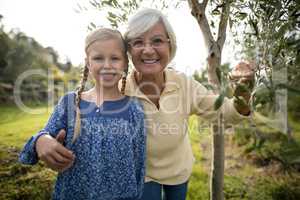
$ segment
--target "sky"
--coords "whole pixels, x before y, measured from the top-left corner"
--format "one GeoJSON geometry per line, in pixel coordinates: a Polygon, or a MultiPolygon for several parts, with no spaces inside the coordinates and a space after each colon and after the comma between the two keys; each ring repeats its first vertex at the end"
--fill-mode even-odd
{"type": "MultiPolygon", "coordinates": [[[[12,28],[17,28],[28,36],[33,38],[45,47],[50,46],[54,48],[58,53],[62,61],[69,59],[75,65],[82,64],[85,56],[84,51],[84,40],[88,31],[87,27],[90,22],[94,22],[98,26],[107,26],[109,25],[103,13],[95,10],[90,10],[87,12],[76,12],[78,2],[82,3],[83,0],[28,0],[24,1],[16,0],[0,0],[0,14],[4,16],[3,21],[7,31],[12,28]]],[[[206,52],[201,32],[196,21],[192,16],[186,2],[182,2],[182,6],[178,9],[170,9],[164,11],[174,29],[177,39],[177,44],[178,48],[177,53],[172,65],[178,70],[190,75],[196,70],[200,70],[205,68],[205,64],[206,52]]],[[[223,62],[235,62],[232,46],[225,44],[223,62]]]]}

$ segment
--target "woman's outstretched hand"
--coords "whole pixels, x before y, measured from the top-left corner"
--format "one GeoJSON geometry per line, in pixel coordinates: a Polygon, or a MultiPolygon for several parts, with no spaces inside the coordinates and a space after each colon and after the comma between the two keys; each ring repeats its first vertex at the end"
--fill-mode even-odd
{"type": "Polygon", "coordinates": [[[36,149],[39,159],[45,162],[46,165],[50,168],[56,171],[60,172],[64,171],[72,166],[75,159],[74,153],[63,146],[64,139],[66,134],[65,130],[61,129],[56,138],[54,138],[47,134],[47,135],[40,136],[36,142],[36,149]]]}
{"type": "Polygon", "coordinates": [[[249,115],[250,111],[249,103],[248,103],[251,96],[251,94],[254,84],[254,77],[255,73],[253,65],[244,62],[240,62],[239,64],[235,66],[231,72],[229,77],[231,80],[233,84],[235,100],[235,106],[238,112],[244,115],[249,115]]]}

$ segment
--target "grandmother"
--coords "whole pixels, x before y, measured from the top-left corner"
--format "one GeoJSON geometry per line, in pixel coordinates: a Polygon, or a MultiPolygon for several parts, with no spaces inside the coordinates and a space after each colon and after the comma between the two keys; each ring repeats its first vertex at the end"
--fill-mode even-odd
{"type": "MultiPolygon", "coordinates": [[[[188,134],[188,119],[190,115],[196,114],[207,120],[214,120],[219,112],[223,112],[225,120],[232,122],[238,121],[250,112],[249,108],[244,106],[240,107],[231,99],[225,99],[224,103],[218,111],[214,111],[214,102],[218,96],[207,90],[203,85],[181,73],[167,67],[170,62],[174,57],[176,52],[176,41],[175,34],[168,20],[162,13],[157,10],[151,9],[146,9],[139,12],[129,21],[127,30],[125,34],[125,39],[128,44],[128,51],[134,68],[128,76],[125,91],[125,95],[138,97],[143,102],[147,123],[147,155],[145,185],[142,200],[162,200],[162,190],[167,200],[183,200],[186,198],[188,181],[192,171],[192,167],[194,159],[188,134]]],[[[44,161],[49,167],[58,171],[63,171],[70,167],[76,156],[60,144],[63,140],[65,134],[62,130],[56,139],[48,136],[42,136],[37,139],[36,146],[36,150],[40,159],[44,161]]]]}

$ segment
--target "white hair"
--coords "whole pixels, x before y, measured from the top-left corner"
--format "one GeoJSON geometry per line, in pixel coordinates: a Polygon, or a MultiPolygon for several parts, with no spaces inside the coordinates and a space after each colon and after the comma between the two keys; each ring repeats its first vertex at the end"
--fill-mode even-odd
{"type": "Polygon", "coordinates": [[[163,13],[155,9],[147,8],[138,12],[131,18],[130,19],[128,24],[127,29],[124,35],[125,41],[129,41],[132,39],[140,36],[149,30],[155,25],[159,22],[161,22],[165,28],[166,30],[167,35],[170,41],[170,61],[175,57],[176,51],[177,50],[176,37],[172,27],[167,18],[163,13]]]}

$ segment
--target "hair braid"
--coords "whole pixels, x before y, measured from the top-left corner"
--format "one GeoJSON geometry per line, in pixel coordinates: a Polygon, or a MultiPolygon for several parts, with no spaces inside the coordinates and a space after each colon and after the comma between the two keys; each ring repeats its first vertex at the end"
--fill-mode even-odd
{"type": "Polygon", "coordinates": [[[122,76],[122,81],[121,92],[124,96],[125,93],[126,83],[128,73],[129,63],[128,57],[127,55],[128,47],[127,43],[124,39],[121,33],[119,32],[121,38],[123,42],[124,58],[126,59],[126,63],[125,66],[126,66],[124,70],[124,74],[122,76]]]}
{"type": "Polygon", "coordinates": [[[72,141],[74,143],[78,136],[79,136],[81,124],[80,121],[81,121],[80,116],[80,111],[79,106],[81,98],[81,93],[84,91],[86,82],[88,78],[88,74],[89,70],[87,66],[88,65],[85,65],[80,83],[80,85],[78,89],[76,91],[75,103],[76,109],[76,115],[75,122],[74,133],[72,141]]]}
{"type": "Polygon", "coordinates": [[[128,71],[128,61],[127,59],[126,68],[124,70],[124,74],[122,76],[122,81],[121,92],[124,96],[125,92],[126,82],[128,71]]]}

